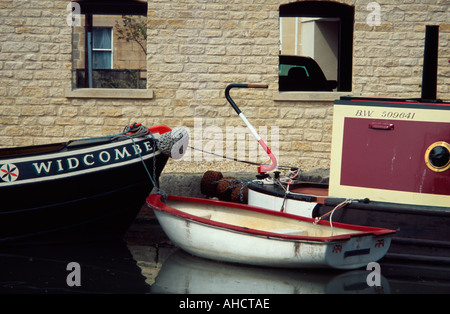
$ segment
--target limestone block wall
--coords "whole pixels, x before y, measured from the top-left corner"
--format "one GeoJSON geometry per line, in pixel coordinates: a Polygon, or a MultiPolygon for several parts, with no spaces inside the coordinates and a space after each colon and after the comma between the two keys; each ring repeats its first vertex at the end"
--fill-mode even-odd
{"type": "MultiPolygon", "coordinates": [[[[190,130],[193,147],[195,140],[199,148],[230,154],[257,162],[269,162],[262,154],[251,152],[256,148],[250,137],[243,139],[241,135],[245,130],[241,121],[224,99],[224,90],[228,83],[269,84],[269,89],[231,91],[233,97],[252,124],[269,138],[265,140],[277,153],[280,164],[305,168],[328,168],[331,148],[333,101],[342,93],[278,93],[279,6],[290,1],[280,0],[215,0],[148,1],[147,24],[147,90],[139,93],[133,90],[89,91],[72,90],[72,27],[67,24],[67,0],[38,1],[34,0],[1,0],[0,6],[0,147],[32,145],[121,132],[124,125],[137,121],[146,125],[165,124],[171,127],[184,126],[190,130]]],[[[440,25],[438,97],[450,101],[450,48],[448,43],[450,38],[449,6],[447,0],[379,0],[380,14],[380,26],[371,26],[366,20],[372,12],[367,6],[371,0],[340,1],[355,7],[353,54],[353,95],[401,97],[420,97],[420,92],[425,24],[440,25]]],[[[166,171],[201,172],[205,170],[255,171],[256,167],[233,162],[208,159],[198,151],[190,150],[184,160],[169,163],[166,171]]]]}

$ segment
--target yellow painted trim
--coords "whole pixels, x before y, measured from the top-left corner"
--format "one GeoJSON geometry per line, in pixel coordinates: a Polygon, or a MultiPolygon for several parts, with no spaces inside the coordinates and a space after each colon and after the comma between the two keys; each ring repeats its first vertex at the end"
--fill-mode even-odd
{"type": "Polygon", "coordinates": [[[329,196],[332,197],[346,198],[361,199],[368,198],[373,201],[386,202],[402,204],[407,204],[427,206],[434,206],[449,207],[450,201],[450,195],[443,195],[397,191],[380,189],[370,188],[366,188],[347,186],[340,185],[337,189],[330,190],[329,196]]]}

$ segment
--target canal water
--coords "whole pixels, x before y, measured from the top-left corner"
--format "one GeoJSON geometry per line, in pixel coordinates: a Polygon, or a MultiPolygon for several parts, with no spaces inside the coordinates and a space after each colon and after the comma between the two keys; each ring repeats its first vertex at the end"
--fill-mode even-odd
{"type": "Polygon", "coordinates": [[[192,256],[174,247],[164,233],[155,219],[146,216],[138,218],[125,237],[123,242],[107,243],[89,243],[69,245],[55,245],[0,249],[0,294],[29,294],[241,294],[245,295],[262,294],[266,295],[279,294],[402,294],[419,293],[423,294],[450,293],[450,271],[449,266],[408,264],[404,264],[387,261],[380,261],[380,285],[368,285],[366,278],[370,278],[371,270],[362,269],[349,271],[325,270],[291,270],[256,267],[216,262],[192,256]]]}

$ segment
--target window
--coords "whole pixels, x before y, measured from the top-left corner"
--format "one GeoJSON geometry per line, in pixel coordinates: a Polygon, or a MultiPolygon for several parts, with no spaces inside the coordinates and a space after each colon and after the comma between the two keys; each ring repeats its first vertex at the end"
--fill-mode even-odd
{"type": "Polygon", "coordinates": [[[279,91],[351,91],[354,11],[354,7],[349,5],[326,1],[304,1],[280,5],[280,45],[279,68],[279,91]]]}
{"type": "Polygon", "coordinates": [[[112,53],[112,32],[113,28],[109,27],[93,27],[92,34],[93,39],[92,42],[92,58],[93,62],[92,69],[112,69],[113,58],[112,53]]]}
{"type": "Polygon", "coordinates": [[[72,47],[72,60],[73,80],[72,89],[89,88],[113,88],[136,89],[146,89],[147,83],[146,36],[147,30],[146,26],[147,2],[140,0],[118,1],[106,1],[102,0],[92,1],[85,1],[77,0],[81,9],[81,26],[73,26],[72,47]]]}

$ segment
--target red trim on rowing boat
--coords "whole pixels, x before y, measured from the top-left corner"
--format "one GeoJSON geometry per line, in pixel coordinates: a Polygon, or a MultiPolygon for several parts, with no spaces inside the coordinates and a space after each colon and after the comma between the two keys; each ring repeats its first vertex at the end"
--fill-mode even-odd
{"type": "MultiPolygon", "coordinates": [[[[340,235],[328,237],[317,237],[289,235],[253,229],[217,222],[204,218],[189,214],[166,205],[162,200],[162,195],[158,194],[153,194],[146,198],[147,205],[155,210],[168,213],[175,216],[208,225],[224,229],[227,229],[253,235],[265,236],[265,237],[307,241],[324,242],[348,240],[352,237],[373,235],[374,236],[383,236],[395,233],[394,230],[363,226],[352,225],[334,222],[332,227],[344,228],[359,231],[361,231],[357,233],[340,235]]],[[[304,221],[312,223],[316,220],[309,218],[269,210],[244,204],[220,201],[216,200],[197,198],[169,195],[168,199],[193,203],[199,203],[234,208],[251,211],[274,216],[278,216],[296,220],[304,221]]],[[[318,224],[330,226],[329,221],[321,220],[318,224]]]]}

